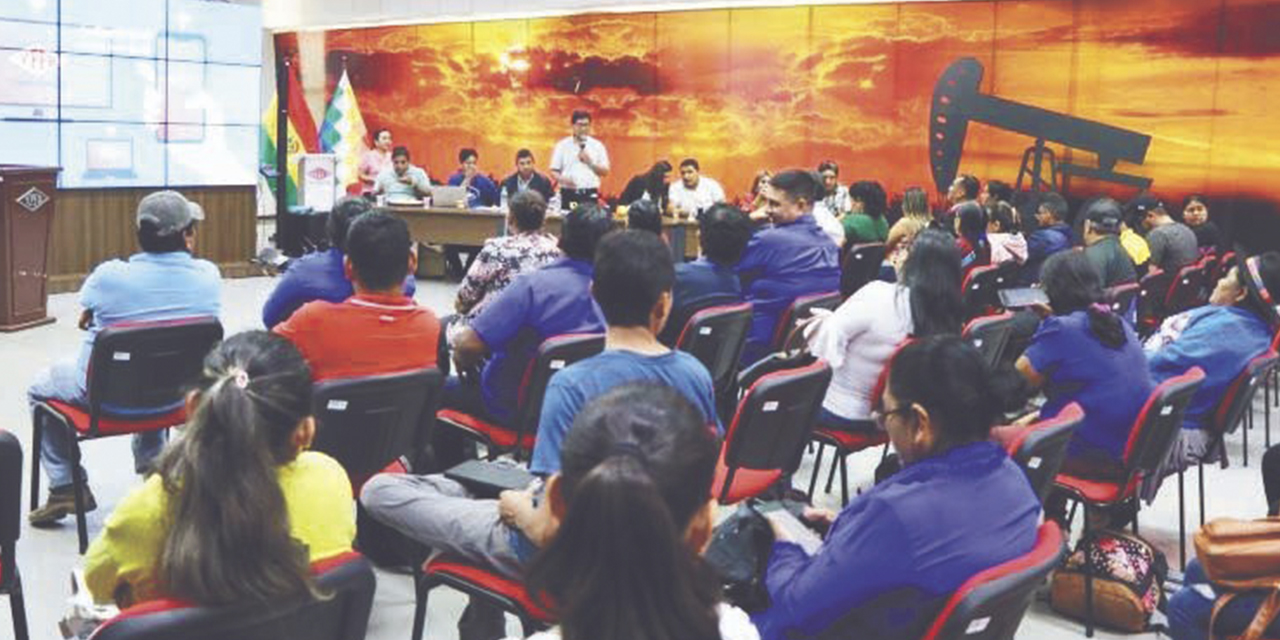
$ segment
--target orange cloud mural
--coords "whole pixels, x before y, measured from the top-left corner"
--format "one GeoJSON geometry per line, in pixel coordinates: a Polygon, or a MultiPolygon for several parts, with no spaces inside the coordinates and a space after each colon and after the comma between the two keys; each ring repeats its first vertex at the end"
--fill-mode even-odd
{"type": "MultiPolygon", "coordinates": [[[[453,172],[458,147],[478,147],[485,170],[501,175],[509,171],[517,148],[529,147],[545,168],[554,141],[567,134],[569,112],[582,107],[595,114],[595,133],[609,147],[614,168],[602,191],[612,195],[659,158],[695,157],[731,194],[746,191],[757,168],[816,165],[823,158],[839,161],[843,180],[878,179],[893,193],[912,185],[932,187],[929,120],[935,84],[945,69],[959,58],[976,58],[985,70],[980,92],[1151,136],[1143,164],[1119,163],[1115,170],[1151,179],[1155,191],[1169,200],[1202,191],[1216,201],[1213,214],[1280,246],[1280,189],[1280,122],[1270,108],[1271,97],[1280,93],[1280,41],[1272,32],[1280,20],[1280,0],[1005,0],[998,2],[911,3],[620,14],[340,30],[324,34],[329,92],[346,66],[370,130],[386,125],[437,178],[453,172]]],[[[1012,183],[1032,137],[975,123],[968,130],[958,170],[1012,183]]],[[[1072,194],[1083,196],[1105,191],[1128,198],[1133,188],[1073,177],[1072,194]]],[[[1096,167],[1093,151],[1049,145],[1060,161],[1096,167]]],[[[280,33],[276,47],[287,55],[295,39],[280,33]]]]}

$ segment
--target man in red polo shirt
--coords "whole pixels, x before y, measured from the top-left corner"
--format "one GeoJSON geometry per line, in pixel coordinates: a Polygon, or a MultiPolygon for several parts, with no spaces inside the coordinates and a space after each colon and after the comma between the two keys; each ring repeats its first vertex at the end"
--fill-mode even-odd
{"type": "Polygon", "coordinates": [[[435,315],[403,294],[403,282],[407,274],[416,271],[416,260],[406,222],[396,217],[371,211],[352,221],[346,240],[345,274],[353,283],[355,295],[340,303],[315,301],[305,305],[273,330],[294,342],[309,363],[315,380],[384,374],[436,366],[440,324],[435,315]]]}

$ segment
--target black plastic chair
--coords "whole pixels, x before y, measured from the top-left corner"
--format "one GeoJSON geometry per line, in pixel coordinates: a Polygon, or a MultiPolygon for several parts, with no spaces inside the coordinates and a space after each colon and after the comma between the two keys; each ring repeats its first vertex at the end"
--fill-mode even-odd
{"type": "Polygon", "coordinates": [[[173,600],[160,600],[143,603],[125,610],[99,628],[91,638],[95,640],[272,640],[363,640],[366,635],[376,584],[371,564],[356,552],[313,564],[317,587],[329,597],[317,599],[309,597],[288,602],[258,602],[227,606],[192,606],[173,600]]]}
{"type": "Polygon", "coordinates": [[[28,640],[29,636],[21,579],[16,560],[16,543],[20,535],[21,501],[21,488],[23,456],[20,443],[13,434],[0,429],[0,594],[8,594],[14,630],[15,640],[28,640]]]}
{"type": "Polygon", "coordinates": [[[1000,311],[1003,307],[999,297],[999,290],[1016,286],[1016,278],[1019,268],[1017,262],[1006,262],[1001,264],[975,267],[968,272],[962,285],[962,296],[966,317],[970,319],[1000,311]]]}
{"type": "Polygon", "coordinates": [[[1084,418],[1083,409],[1075,402],[1063,408],[1056,416],[1030,424],[1006,445],[1007,452],[1019,465],[1027,476],[1031,486],[1042,503],[1052,489],[1056,477],[1067,454],[1067,449],[1075,429],[1084,418]]]}
{"type": "Polygon", "coordinates": [[[812,294],[798,297],[793,302],[782,314],[775,330],[771,351],[775,352],[787,350],[793,346],[786,343],[798,323],[809,318],[813,309],[819,308],[834,310],[841,304],[842,298],[838,292],[812,294]]]}
{"type": "Polygon", "coordinates": [[[1104,300],[1115,314],[1127,319],[1132,323],[1136,322],[1136,312],[1135,303],[1140,293],[1140,286],[1136,283],[1126,283],[1107,288],[1104,292],[1104,300]]]}
{"type": "Polygon", "coordinates": [[[679,308],[673,308],[666,324],[658,336],[659,342],[671,348],[677,348],[677,344],[690,319],[702,311],[710,308],[737,304],[743,301],[740,295],[721,294],[708,297],[699,301],[695,304],[685,305],[679,308]]]}
{"type": "Polygon", "coordinates": [[[223,328],[216,318],[203,317],[167,321],[118,324],[103,329],[94,341],[87,378],[88,406],[82,407],[55,400],[34,403],[31,484],[31,510],[38,507],[40,470],[39,461],[43,427],[42,416],[64,423],[75,433],[70,461],[72,470],[80,554],[89,546],[85,519],[80,441],[161,430],[186,423],[185,394],[200,377],[205,356],[223,336],[223,328]]]}
{"type": "Polygon", "coordinates": [[[979,317],[968,322],[962,333],[962,338],[969,342],[983,355],[989,365],[995,367],[1008,360],[1016,359],[1017,354],[1013,354],[1013,358],[1008,357],[1011,351],[1008,347],[1014,330],[1015,316],[1011,313],[1006,312],[1001,314],[979,317]]]}
{"type": "Polygon", "coordinates": [[[717,394],[733,389],[739,361],[752,321],[752,306],[749,302],[730,305],[712,307],[701,310],[689,319],[676,342],[675,347],[696,357],[710,372],[717,394]]]}
{"type": "Polygon", "coordinates": [[[1175,274],[1165,272],[1154,266],[1149,273],[1139,281],[1139,294],[1137,306],[1138,331],[1143,337],[1148,336],[1155,332],[1167,314],[1164,305],[1175,274]]]}
{"type": "Polygon", "coordinates": [[[1165,298],[1164,308],[1167,315],[1172,315],[1201,305],[1208,279],[1207,266],[1202,262],[1183,267],[1172,282],[1165,298]]]}
{"type": "Polygon", "coordinates": [[[882,243],[867,243],[854,245],[845,252],[841,273],[840,290],[842,298],[850,297],[866,284],[878,278],[883,263],[886,255],[886,245],[882,243]]]}
{"type": "Polygon", "coordinates": [[[411,640],[421,640],[425,629],[427,605],[430,592],[440,586],[448,586],[473,598],[516,616],[521,622],[525,637],[554,624],[554,617],[532,600],[522,583],[498,574],[492,570],[454,557],[440,555],[415,570],[415,611],[411,640]]]}

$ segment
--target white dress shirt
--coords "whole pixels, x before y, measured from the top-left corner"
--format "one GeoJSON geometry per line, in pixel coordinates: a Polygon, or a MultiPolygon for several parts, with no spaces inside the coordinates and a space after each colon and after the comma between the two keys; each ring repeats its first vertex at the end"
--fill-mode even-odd
{"type": "Polygon", "coordinates": [[[699,176],[699,181],[695,188],[689,189],[681,179],[669,185],[668,200],[677,210],[689,215],[705,210],[714,204],[725,200],[725,194],[723,188],[714,180],[706,176],[699,176]]]}
{"type": "MultiPolygon", "coordinates": [[[[580,160],[579,155],[582,148],[573,136],[569,136],[557,142],[553,151],[550,169],[558,172],[571,184],[562,184],[563,187],[574,189],[598,189],[601,183],[600,178],[590,166],[580,160]]],[[[606,170],[610,167],[606,147],[597,139],[589,136],[584,140],[585,149],[593,165],[606,170]]]]}

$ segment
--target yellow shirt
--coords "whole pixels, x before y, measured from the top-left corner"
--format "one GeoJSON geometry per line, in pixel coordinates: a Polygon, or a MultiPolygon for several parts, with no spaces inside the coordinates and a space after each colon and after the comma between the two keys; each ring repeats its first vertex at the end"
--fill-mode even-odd
{"type": "Polygon", "coordinates": [[[1131,229],[1127,228],[1122,228],[1118,238],[1121,245],[1129,255],[1133,261],[1135,266],[1139,266],[1146,263],[1150,258],[1150,252],[1149,247],[1145,239],[1131,229]]]}
{"type": "MultiPolygon", "coordinates": [[[[105,528],[87,551],[84,572],[88,589],[98,603],[110,603],[120,585],[129,585],[134,603],[161,597],[154,572],[158,564],[168,530],[168,496],[158,475],[154,474],[122,500],[108,519],[105,528]]],[[[356,528],[351,485],[346,472],[337,461],[320,452],[304,451],[292,462],[279,468],[279,481],[284,495],[293,536],[308,548],[311,562],[332,557],[351,550],[356,528]]]]}

